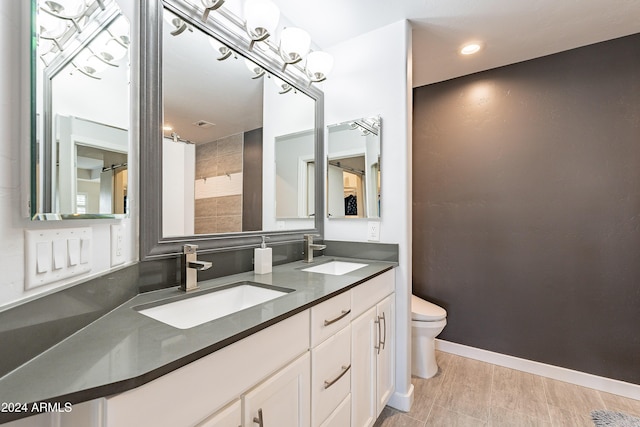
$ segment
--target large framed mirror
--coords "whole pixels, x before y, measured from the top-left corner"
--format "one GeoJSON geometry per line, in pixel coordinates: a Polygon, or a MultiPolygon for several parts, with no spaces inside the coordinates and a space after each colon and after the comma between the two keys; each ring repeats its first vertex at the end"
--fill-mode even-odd
{"type": "Polygon", "coordinates": [[[129,4],[123,9],[117,0],[32,0],[32,35],[31,70],[32,88],[31,111],[31,216],[33,220],[107,218],[124,218],[128,212],[128,155],[131,136],[130,126],[130,23],[126,13],[132,14],[129,4]]]}
{"type": "Polygon", "coordinates": [[[185,243],[196,243],[202,252],[248,247],[259,244],[263,235],[268,235],[270,244],[300,240],[308,233],[322,234],[322,216],[315,213],[324,211],[322,142],[323,118],[323,93],[273,58],[262,47],[222,23],[234,14],[225,12],[226,5],[205,15],[204,2],[144,0],[142,14],[147,19],[142,23],[141,148],[141,260],[165,257],[180,253],[185,243]]]}
{"type": "Polygon", "coordinates": [[[360,118],[328,126],[327,175],[327,215],[330,219],[345,218],[380,218],[381,188],[381,117],[371,117],[369,118],[360,118]]]}

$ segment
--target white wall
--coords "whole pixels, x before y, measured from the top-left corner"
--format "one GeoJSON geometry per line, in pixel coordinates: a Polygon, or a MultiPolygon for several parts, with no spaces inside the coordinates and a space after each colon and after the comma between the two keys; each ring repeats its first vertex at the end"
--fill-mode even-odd
{"type": "MultiPolygon", "coordinates": [[[[398,243],[400,248],[399,266],[396,271],[396,391],[389,404],[401,410],[408,410],[413,397],[413,388],[410,381],[410,311],[411,277],[411,91],[412,85],[410,72],[411,28],[407,21],[400,21],[326,49],[334,56],[335,67],[323,87],[325,94],[325,124],[334,124],[358,118],[380,115],[382,119],[382,200],[380,226],[380,241],[384,243],[398,243]]],[[[325,238],[330,240],[367,241],[367,220],[349,219],[325,219],[325,238]]]]}
{"type": "MultiPolygon", "coordinates": [[[[30,72],[28,59],[29,39],[29,2],[8,1],[0,9],[0,86],[0,243],[0,309],[21,301],[110,270],[110,224],[123,224],[125,241],[125,263],[137,260],[137,196],[137,143],[131,144],[129,186],[131,218],[123,220],[33,222],[28,219],[29,171],[29,94],[28,77],[30,72]],[[24,230],[79,227],[92,227],[93,233],[92,255],[93,265],[92,271],[86,275],[27,291],[24,290],[25,264],[24,230]]],[[[132,23],[137,22],[137,7],[131,2],[122,2],[122,9],[132,23]]],[[[130,134],[137,134],[135,126],[130,134]]],[[[137,87],[135,80],[131,87],[137,87]]],[[[133,59],[137,52],[132,52],[133,59]]]]}
{"type": "Polygon", "coordinates": [[[275,171],[275,137],[306,131],[314,128],[314,111],[315,104],[312,99],[301,93],[293,93],[279,94],[275,85],[270,80],[264,79],[263,138],[263,230],[314,228],[314,219],[296,219],[276,220],[275,193],[276,180],[275,171]]]}
{"type": "Polygon", "coordinates": [[[162,186],[163,192],[163,213],[162,217],[163,237],[194,235],[195,211],[195,145],[176,142],[169,138],[164,138],[162,143],[163,149],[163,182],[162,186]]]}

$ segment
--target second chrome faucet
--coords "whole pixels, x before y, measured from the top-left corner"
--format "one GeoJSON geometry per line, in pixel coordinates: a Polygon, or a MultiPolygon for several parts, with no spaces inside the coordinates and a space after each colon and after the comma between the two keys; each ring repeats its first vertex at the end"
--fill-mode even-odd
{"type": "Polygon", "coordinates": [[[319,235],[311,234],[304,234],[304,260],[302,261],[309,263],[313,261],[313,250],[322,250],[326,248],[326,245],[320,244],[313,244],[313,237],[319,237],[319,235]]]}

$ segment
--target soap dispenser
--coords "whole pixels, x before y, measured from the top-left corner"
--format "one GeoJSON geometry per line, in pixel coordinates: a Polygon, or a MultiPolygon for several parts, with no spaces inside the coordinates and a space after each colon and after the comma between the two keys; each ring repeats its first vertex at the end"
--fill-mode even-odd
{"type": "Polygon", "coordinates": [[[268,248],[266,245],[266,236],[262,236],[262,242],[260,248],[254,249],[254,270],[256,274],[266,274],[272,272],[272,248],[268,248]]]}

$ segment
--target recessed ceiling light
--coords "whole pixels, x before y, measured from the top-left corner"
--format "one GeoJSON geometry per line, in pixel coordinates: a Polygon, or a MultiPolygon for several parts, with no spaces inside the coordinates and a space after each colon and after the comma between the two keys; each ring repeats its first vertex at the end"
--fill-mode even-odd
{"type": "Polygon", "coordinates": [[[481,45],[477,43],[470,43],[465,45],[460,49],[460,53],[463,55],[470,55],[476,53],[481,49],[481,45]]]}

